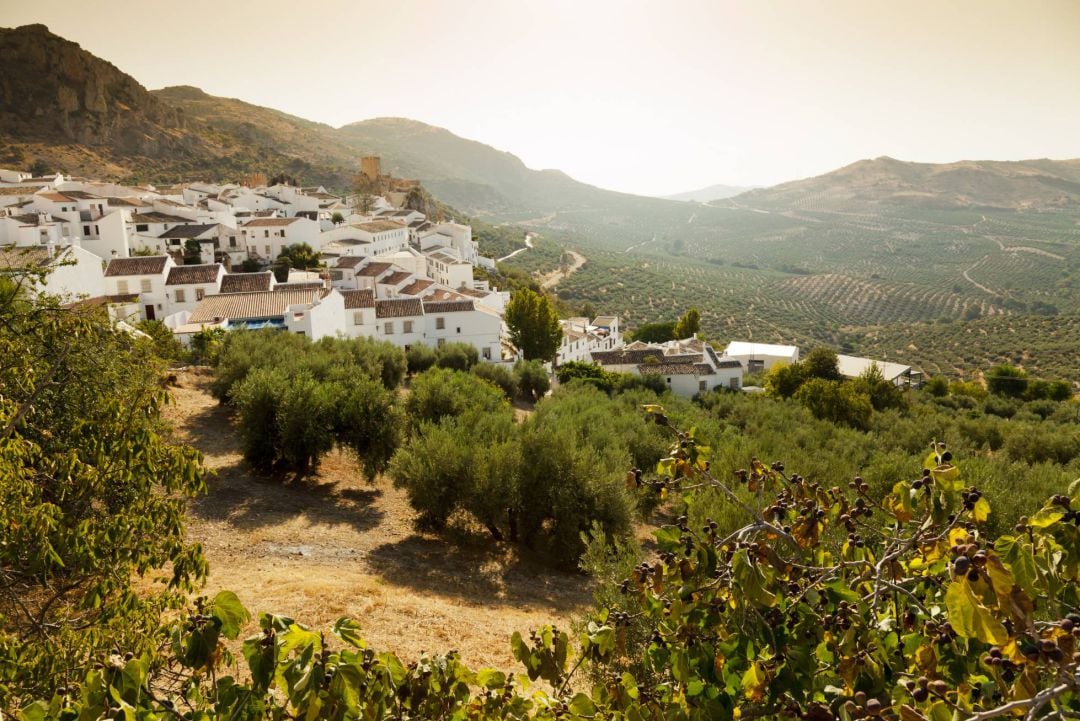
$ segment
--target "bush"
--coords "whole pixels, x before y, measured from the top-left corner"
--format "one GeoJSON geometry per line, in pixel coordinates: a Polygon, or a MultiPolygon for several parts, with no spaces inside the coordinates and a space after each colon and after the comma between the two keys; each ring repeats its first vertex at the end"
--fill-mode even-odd
{"type": "Polygon", "coordinates": [[[522,397],[535,403],[541,399],[550,390],[550,380],[542,362],[537,360],[532,361],[518,360],[514,367],[514,375],[517,382],[518,390],[522,397]]]}
{"type": "Polygon", "coordinates": [[[478,363],[478,350],[470,344],[462,343],[448,343],[436,349],[436,365],[441,368],[446,368],[461,371],[467,371],[478,363]]]}
{"type": "Polygon", "coordinates": [[[847,425],[862,430],[867,429],[873,410],[869,397],[861,393],[850,383],[827,380],[815,377],[803,384],[794,397],[808,408],[817,418],[847,425]]]}
{"type": "Polygon", "coordinates": [[[402,414],[396,403],[397,393],[386,389],[377,381],[363,376],[350,375],[336,382],[334,391],[337,395],[337,406],[334,423],[335,438],[342,446],[351,450],[360,462],[366,477],[370,481],[387,468],[389,461],[399,444],[404,424],[402,414]]]}
{"type": "Polygon", "coordinates": [[[812,349],[800,362],[803,367],[807,377],[837,381],[841,379],[838,366],[838,357],[836,352],[824,346],[819,346],[812,349]]]}
{"type": "Polygon", "coordinates": [[[769,369],[764,376],[764,388],[769,395],[776,398],[788,398],[793,397],[807,378],[807,374],[803,365],[797,362],[792,364],[778,364],[769,369]]]}
{"type": "Polygon", "coordinates": [[[991,394],[1015,398],[1023,397],[1028,387],[1028,381],[1026,371],[1004,363],[993,367],[985,376],[987,388],[991,394]]]}
{"type": "Polygon", "coordinates": [[[188,355],[183,346],[168,327],[163,322],[156,320],[143,320],[136,324],[136,328],[150,336],[150,341],[153,346],[155,355],[162,359],[174,361],[183,359],[188,355]]]}
{"type": "Polygon", "coordinates": [[[489,363],[479,363],[471,368],[471,372],[475,375],[487,381],[501,390],[506,398],[512,401],[515,397],[517,393],[517,383],[512,372],[508,369],[504,367],[489,363]]]}
{"type": "Polygon", "coordinates": [[[407,369],[409,374],[417,374],[426,371],[435,365],[437,358],[435,351],[430,347],[424,344],[414,344],[406,351],[407,369]]]}
{"type": "Polygon", "coordinates": [[[983,406],[984,413],[997,416],[1003,418],[1010,418],[1015,415],[1019,408],[1018,403],[1008,398],[990,396],[985,399],[983,406]]]}
{"type": "Polygon", "coordinates": [[[439,368],[435,368],[414,377],[406,403],[406,411],[413,429],[417,429],[424,423],[434,423],[447,416],[458,416],[473,408],[492,413],[507,405],[499,389],[477,376],[464,372],[439,368]]]}
{"type": "Polygon", "coordinates": [[[876,411],[900,407],[904,401],[902,393],[894,384],[884,379],[883,374],[876,364],[869,367],[857,378],[849,382],[854,393],[867,396],[876,411]]]}
{"type": "Polygon", "coordinates": [[[932,396],[940,398],[948,395],[949,391],[949,385],[947,379],[942,376],[933,376],[927,380],[923,387],[925,391],[932,396]]]}
{"type": "Polygon", "coordinates": [[[974,381],[954,381],[949,384],[949,390],[952,395],[963,396],[972,398],[976,400],[981,400],[987,397],[988,391],[981,385],[974,381]]]}

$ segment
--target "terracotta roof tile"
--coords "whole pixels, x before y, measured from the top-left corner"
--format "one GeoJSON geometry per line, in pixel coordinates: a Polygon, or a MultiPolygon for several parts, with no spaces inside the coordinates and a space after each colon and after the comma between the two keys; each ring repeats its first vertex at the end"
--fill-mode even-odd
{"type": "Polygon", "coordinates": [[[423,306],[424,312],[428,314],[434,314],[471,311],[476,310],[472,300],[452,300],[450,301],[424,301],[423,306]]]}
{"type": "Polygon", "coordinates": [[[413,274],[406,271],[396,271],[378,281],[380,284],[395,285],[403,282],[412,276],[413,274]]]}
{"type": "Polygon", "coordinates": [[[105,277],[148,275],[161,274],[165,269],[168,256],[134,256],[127,258],[115,258],[110,261],[105,272],[105,277]]]}
{"type": "Polygon", "coordinates": [[[199,302],[189,318],[189,323],[200,323],[213,322],[217,319],[241,320],[269,318],[283,316],[289,305],[314,304],[320,297],[321,291],[314,289],[276,289],[268,292],[238,293],[209,295],[199,302]]]}
{"type": "Polygon", "coordinates": [[[389,318],[415,316],[422,316],[424,311],[423,305],[420,298],[409,298],[375,299],[376,318],[389,318]]]}
{"type": "Polygon", "coordinates": [[[174,285],[205,284],[215,282],[222,267],[219,263],[212,264],[173,266],[170,270],[166,280],[166,286],[174,285]]]}
{"type": "Polygon", "coordinates": [[[350,310],[362,308],[375,308],[374,292],[369,289],[362,289],[360,290],[349,290],[339,291],[345,300],[345,309],[350,310]]]}
{"type": "Polygon", "coordinates": [[[259,218],[251,220],[244,224],[244,227],[272,227],[287,226],[300,219],[295,217],[291,218],[272,218],[259,218]]]}
{"type": "Polygon", "coordinates": [[[358,271],[357,275],[365,277],[376,277],[384,273],[392,268],[394,264],[383,262],[372,262],[367,265],[358,271]]]}
{"type": "Polygon", "coordinates": [[[230,293],[258,292],[271,290],[273,274],[269,271],[264,272],[234,273],[229,273],[222,277],[219,293],[223,294],[230,293]]]}

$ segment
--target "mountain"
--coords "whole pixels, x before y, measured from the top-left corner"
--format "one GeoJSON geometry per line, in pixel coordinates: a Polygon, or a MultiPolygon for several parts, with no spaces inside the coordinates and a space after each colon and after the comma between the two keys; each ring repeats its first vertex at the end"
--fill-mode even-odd
{"type": "Polygon", "coordinates": [[[3,141],[0,145],[0,164],[28,166],[36,159],[67,172],[115,179],[168,181],[196,177],[208,179],[235,178],[254,170],[302,174],[313,182],[338,182],[352,174],[345,158],[314,157],[314,163],[304,152],[287,153],[278,148],[277,127],[269,135],[245,134],[242,128],[216,128],[187,113],[180,104],[155,96],[130,76],[76,44],[50,32],[44,25],[30,25],[12,29],[0,28],[0,125],[3,141]]]}
{"type": "Polygon", "coordinates": [[[698,202],[702,203],[730,198],[753,189],[752,187],[717,184],[694,190],[660,197],[669,200],[698,202]]]}
{"type": "Polygon", "coordinates": [[[728,201],[731,205],[770,210],[810,210],[826,212],[870,212],[877,208],[892,206],[910,206],[930,208],[994,208],[1014,210],[1072,206],[1080,203],[1080,160],[964,161],[941,164],[906,162],[887,157],[859,161],[819,176],[746,192],[728,201]]]}

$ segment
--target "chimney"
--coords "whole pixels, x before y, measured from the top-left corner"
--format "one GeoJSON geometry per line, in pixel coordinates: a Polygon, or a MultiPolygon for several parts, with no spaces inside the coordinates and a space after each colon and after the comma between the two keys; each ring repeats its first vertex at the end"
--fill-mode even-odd
{"type": "Polygon", "coordinates": [[[51,259],[55,257],[55,242],[51,237],[46,244],[47,253],[49,258],[51,259]]]}

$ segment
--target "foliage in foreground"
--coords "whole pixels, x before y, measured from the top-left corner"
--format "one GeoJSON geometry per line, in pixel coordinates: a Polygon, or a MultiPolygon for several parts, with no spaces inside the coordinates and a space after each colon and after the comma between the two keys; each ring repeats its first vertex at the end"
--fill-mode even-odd
{"type": "Polygon", "coordinates": [[[648,406],[648,416],[673,437],[669,455],[657,464],[658,476],[631,470],[626,483],[689,496],[706,488],[723,494],[745,519],[741,528],[722,534],[712,522],[692,529],[684,518],[657,531],[658,558],[635,565],[620,585],[621,598],[585,625],[576,640],[549,626],[510,641],[527,674],[513,678],[494,670],[469,671],[455,654],[424,657],[411,665],[366,646],[357,623],[343,618],[331,629],[343,651],[329,649],[323,636],[287,618],[261,615],[260,631],[242,644],[247,671],[231,676],[223,638],[236,638],[249,615],[232,594],[224,593],[163,633],[169,642],[156,656],[110,657],[78,689],[65,689],[24,709],[24,719],[125,717],[246,718],[705,719],[728,718],[825,719],[899,718],[905,721],[1072,717],[1080,711],[1078,576],[1080,568],[1080,481],[1023,520],[1011,534],[989,539],[981,530],[993,509],[978,489],[965,484],[947,449],[934,443],[920,478],[898,482],[879,504],[861,478],[830,487],[755,460],[728,483],[710,474],[709,451],[690,433],[672,429],[662,407],[648,406]],[[575,690],[575,676],[585,664],[607,669],[588,690],[575,690]],[[642,674],[617,671],[633,654],[642,674]],[[530,686],[541,679],[550,691],[530,686]]]}
{"type": "Polygon", "coordinates": [[[204,490],[204,472],[197,451],[165,442],[159,414],[168,397],[162,381],[164,367],[154,355],[155,339],[135,338],[116,329],[102,311],[64,309],[56,298],[35,293],[31,277],[0,279],[0,712],[15,699],[79,681],[90,661],[117,644],[138,653],[149,652],[162,614],[179,606],[207,570],[199,545],[185,542],[183,532],[187,499],[204,490]]]}

